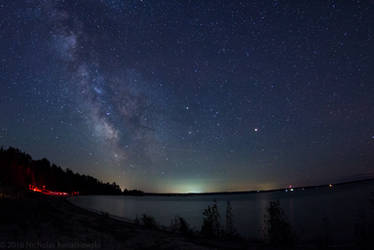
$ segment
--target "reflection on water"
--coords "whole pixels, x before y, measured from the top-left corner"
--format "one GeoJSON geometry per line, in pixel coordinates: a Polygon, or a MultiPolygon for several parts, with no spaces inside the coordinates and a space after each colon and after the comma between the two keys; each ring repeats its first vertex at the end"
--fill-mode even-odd
{"type": "Polygon", "coordinates": [[[259,238],[263,237],[264,215],[270,200],[280,200],[281,206],[299,238],[303,240],[322,240],[328,233],[329,239],[337,242],[348,241],[353,239],[355,225],[364,217],[366,222],[373,217],[374,212],[370,207],[370,192],[374,192],[374,181],[356,184],[349,184],[340,186],[319,188],[303,190],[296,190],[292,192],[283,192],[283,191],[267,193],[239,194],[222,195],[160,196],[129,197],[123,196],[89,196],[71,197],[72,202],[82,207],[104,211],[114,215],[132,219],[145,214],[153,216],[160,224],[168,226],[174,216],[184,217],[196,230],[201,228],[203,210],[216,199],[221,216],[222,225],[224,225],[226,202],[231,201],[235,227],[242,236],[249,238],[259,238]]]}

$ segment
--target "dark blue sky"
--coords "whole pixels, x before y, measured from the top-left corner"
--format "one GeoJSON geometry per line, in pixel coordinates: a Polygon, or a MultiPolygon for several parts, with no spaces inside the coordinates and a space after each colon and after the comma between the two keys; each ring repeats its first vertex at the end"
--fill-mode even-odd
{"type": "Polygon", "coordinates": [[[109,181],[115,181],[124,187],[156,192],[205,192],[279,188],[288,184],[307,185],[324,183],[371,175],[374,171],[374,1],[368,1],[94,1],[17,1],[0,2],[0,145],[18,147],[37,158],[46,157],[59,165],[109,181]]]}

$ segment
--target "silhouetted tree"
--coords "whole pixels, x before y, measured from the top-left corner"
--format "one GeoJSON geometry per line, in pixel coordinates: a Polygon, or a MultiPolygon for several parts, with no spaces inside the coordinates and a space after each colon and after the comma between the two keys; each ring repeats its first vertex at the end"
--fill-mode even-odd
{"type": "MultiPolygon", "coordinates": [[[[77,191],[83,194],[122,194],[120,187],[114,182],[110,184],[102,182],[93,177],[76,173],[69,169],[64,170],[54,164],[51,165],[50,161],[44,158],[40,160],[32,160],[31,156],[15,148],[9,147],[8,149],[0,148],[0,184],[4,186],[13,186],[19,188],[27,188],[29,184],[40,186],[44,186],[48,189],[56,191],[63,191],[68,192],[77,191]]],[[[142,194],[142,192],[136,190],[134,191],[127,191],[127,194],[142,194]]]]}
{"type": "Polygon", "coordinates": [[[276,246],[292,246],[294,243],[294,237],[292,232],[291,227],[286,218],[284,212],[280,206],[280,201],[270,201],[269,207],[267,209],[267,214],[265,214],[265,237],[270,244],[276,246]]]}
{"type": "Polygon", "coordinates": [[[231,202],[229,201],[227,201],[226,212],[226,220],[225,233],[226,237],[232,237],[236,235],[236,231],[233,224],[233,218],[231,202]]]}
{"type": "Polygon", "coordinates": [[[354,237],[355,241],[356,249],[365,250],[373,249],[374,241],[373,237],[374,233],[374,192],[371,192],[370,195],[369,200],[371,211],[372,212],[367,215],[363,214],[361,214],[356,218],[354,230],[354,237]]]}
{"type": "Polygon", "coordinates": [[[216,238],[220,237],[220,235],[221,229],[219,220],[220,218],[216,201],[212,207],[208,206],[208,208],[204,210],[203,215],[204,216],[203,223],[201,229],[201,233],[206,236],[216,238]]]}

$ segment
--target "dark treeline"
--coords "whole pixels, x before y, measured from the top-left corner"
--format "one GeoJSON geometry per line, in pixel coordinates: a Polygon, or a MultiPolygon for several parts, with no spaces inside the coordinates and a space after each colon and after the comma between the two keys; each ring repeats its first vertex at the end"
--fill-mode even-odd
{"type": "Polygon", "coordinates": [[[108,194],[115,195],[119,194],[136,195],[141,195],[143,192],[135,190],[126,190],[122,192],[119,186],[115,182],[111,183],[105,183],[93,177],[76,173],[69,169],[64,170],[60,167],[50,163],[47,159],[33,160],[31,156],[15,148],[10,147],[7,149],[0,148],[0,185],[10,186],[27,189],[29,184],[40,186],[46,186],[48,190],[70,192],[77,191],[81,194],[108,194]]]}

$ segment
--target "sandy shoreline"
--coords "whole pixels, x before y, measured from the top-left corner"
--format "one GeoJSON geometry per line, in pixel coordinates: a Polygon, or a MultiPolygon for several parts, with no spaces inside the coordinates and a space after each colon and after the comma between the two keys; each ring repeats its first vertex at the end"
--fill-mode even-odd
{"type": "Polygon", "coordinates": [[[142,226],[131,223],[122,218],[115,218],[97,211],[90,211],[72,204],[68,200],[63,198],[49,197],[34,193],[25,193],[21,198],[15,199],[1,199],[0,216],[1,220],[0,227],[0,249],[217,249],[221,248],[232,249],[240,249],[244,247],[230,242],[229,246],[224,246],[225,242],[216,243],[209,240],[199,239],[193,239],[180,235],[162,230],[154,229],[148,229],[142,226]]]}
{"type": "MultiPolygon", "coordinates": [[[[164,228],[156,229],[150,229],[136,224],[125,218],[118,217],[94,210],[89,210],[74,205],[67,198],[51,197],[36,193],[26,192],[19,195],[0,198],[0,249],[187,249],[274,249],[260,242],[254,242],[227,240],[215,240],[203,238],[199,236],[188,236],[168,231],[164,228]]],[[[321,249],[316,244],[299,246],[292,249],[321,249]]],[[[356,249],[351,246],[331,246],[327,249],[356,249]]]]}

